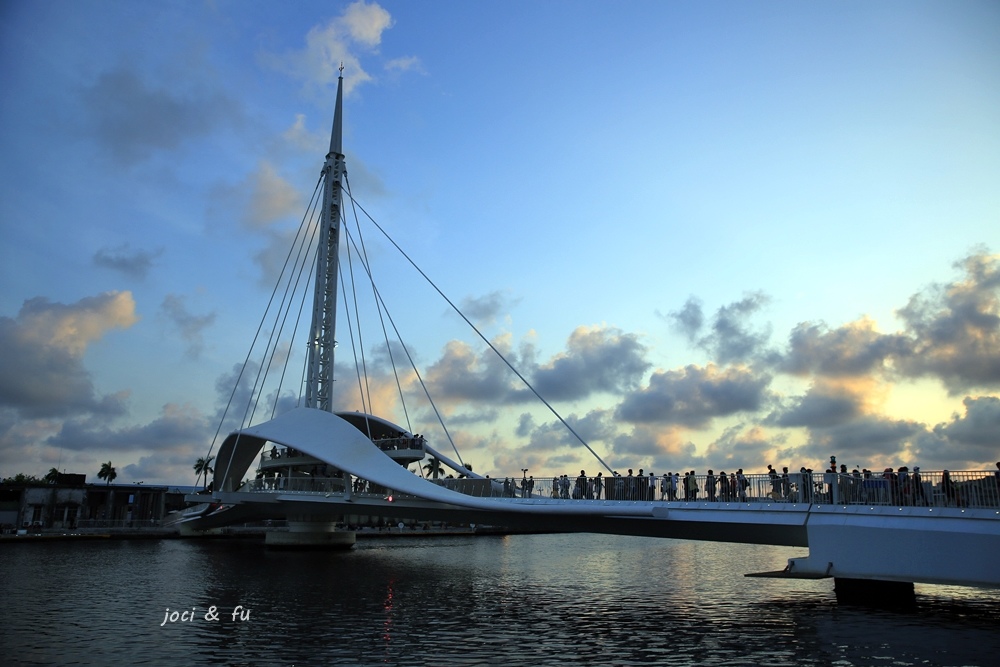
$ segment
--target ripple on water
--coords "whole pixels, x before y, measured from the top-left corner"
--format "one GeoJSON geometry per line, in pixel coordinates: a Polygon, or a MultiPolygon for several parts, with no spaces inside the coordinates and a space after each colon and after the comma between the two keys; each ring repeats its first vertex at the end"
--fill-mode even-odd
{"type": "Polygon", "coordinates": [[[897,613],[841,607],[834,600],[831,583],[744,579],[744,572],[776,569],[803,550],[594,535],[535,535],[531,536],[364,540],[352,552],[272,552],[253,542],[198,541],[52,543],[0,549],[0,571],[5,573],[4,603],[0,609],[5,664],[418,665],[530,665],[576,663],[610,665],[902,665],[992,665],[1000,650],[1000,608],[988,593],[959,588],[917,587],[920,606],[915,612],[897,613]],[[196,609],[202,620],[161,626],[166,609],[196,609]],[[228,617],[238,605],[251,610],[247,622],[234,622],[228,617]],[[219,622],[206,622],[202,616],[213,605],[223,612],[219,622]]]}

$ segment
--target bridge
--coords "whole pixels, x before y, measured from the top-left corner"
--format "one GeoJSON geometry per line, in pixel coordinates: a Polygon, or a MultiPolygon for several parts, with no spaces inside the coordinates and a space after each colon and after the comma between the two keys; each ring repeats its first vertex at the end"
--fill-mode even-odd
{"type": "MultiPolygon", "coordinates": [[[[489,480],[440,455],[404,429],[370,414],[333,412],[334,360],[340,245],[342,235],[362,262],[367,255],[355,246],[363,235],[352,236],[343,207],[345,195],[352,201],[342,144],[343,76],[339,77],[330,146],[313,201],[321,191],[318,221],[306,214],[279,282],[286,285],[284,298],[272,300],[274,321],[257,329],[280,333],[286,321],[298,321],[293,294],[307,272],[314,271],[313,309],[304,372],[304,405],[262,423],[234,430],[219,447],[211,492],[187,497],[194,505],[185,515],[181,527],[195,532],[269,517],[288,519],[289,532],[267,534],[269,542],[279,546],[353,545],[354,533],[337,528],[345,514],[484,524],[531,530],[590,532],[807,547],[809,556],[791,559],[783,570],[764,575],[807,578],[834,577],[839,595],[856,587],[871,595],[873,585],[912,597],[914,582],[1000,587],[1000,503],[996,477],[989,472],[947,476],[944,471],[903,482],[838,475],[792,474],[786,483],[759,476],[730,480],[694,476],[703,496],[660,494],[647,478],[588,476],[574,478],[575,495],[557,481],[489,480]],[[426,480],[405,469],[429,454],[468,477],[461,480],[426,480]],[[259,473],[252,481],[245,476],[256,461],[259,473]]],[[[265,373],[274,367],[286,376],[274,354],[283,347],[271,339],[243,415],[247,425],[265,395],[265,373]]],[[[605,463],[450,300],[444,299],[599,462],[605,463]]],[[[372,282],[380,314],[384,305],[372,282]]]]}
{"type": "MultiPolygon", "coordinates": [[[[749,575],[800,578],[835,578],[839,595],[859,586],[868,597],[876,585],[912,596],[913,582],[1000,588],[1000,477],[990,472],[968,473],[924,472],[917,483],[830,473],[790,475],[787,482],[764,475],[749,475],[740,488],[705,496],[707,476],[696,476],[701,498],[672,498],[662,490],[659,478],[583,476],[572,481],[578,497],[565,493],[556,479],[538,481],[532,488],[523,480],[483,478],[431,480],[414,475],[347,419],[323,410],[297,408],[270,421],[232,433],[220,448],[211,495],[188,496],[198,504],[185,522],[190,529],[201,530],[259,519],[288,518],[290,530],[282,535],[283,544],[310,544],[349,535],[335,526],[343,515],[364,515],[400,519],[436,520],[555,532],[585,532],[803,547],[810,549],[807,557],[790,559],[783,570],[749,575]],[[243,481],[251,465],[257,462],[282,472],[243,481]]],[[[399,451],[398,441],[388,449],[399,451]]]]}

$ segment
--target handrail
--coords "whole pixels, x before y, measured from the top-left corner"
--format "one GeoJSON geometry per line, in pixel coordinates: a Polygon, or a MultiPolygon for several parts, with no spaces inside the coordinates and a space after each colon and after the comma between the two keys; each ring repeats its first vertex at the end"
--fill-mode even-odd
{"type": "MultiPolygon", "coordinates": [[[[443,478],[429,481],[469,496],[517,499],[587,500],[611,500],[661,502],[690,502],[803,503],[807,504],[984,508],[1000,509],[1000,476],[989,471],[930,471],[906,475],[902,478],[882,473],[867,476],[839,473],[789,473],[787,477],[756,474],[728,477],[725,486],[720,483],[718,475],[714,475],[714,489],[707,475],[681,476],[675,490],[661,477],[585,477],[532,480],[511,478],[499,479],[463,479],[443,478]],[[690,488],[685,496],[685,479],[693,479],[697,492],[690,488]]],[[[344,495],[344,479],[335,477],[302,475],[298,476],[270,476],[250,481],[243,489],[252,492],[344,495]]],[[[353,478],[351,494],[378,496],[394,495],[391,490],[362,479],[353,478]]]]}

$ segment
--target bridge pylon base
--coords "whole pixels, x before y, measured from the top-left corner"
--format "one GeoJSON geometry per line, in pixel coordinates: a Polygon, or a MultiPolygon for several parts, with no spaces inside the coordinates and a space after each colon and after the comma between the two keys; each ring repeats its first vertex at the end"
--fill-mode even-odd
{"type": "Polygon", "coordinates": [[[337,529],[335,523],[327,521],[288,520],[288,531],[268,531],[265,535],[265,546],[272,548],[291,549],[351,549],[357,540],[355,531],[337,529]]]}

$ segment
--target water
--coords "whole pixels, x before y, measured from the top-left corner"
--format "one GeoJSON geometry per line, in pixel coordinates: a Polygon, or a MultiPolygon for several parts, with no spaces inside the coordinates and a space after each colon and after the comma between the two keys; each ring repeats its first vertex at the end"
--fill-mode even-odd
{"type": "Polygon", "coordinates": [[[101,541],[0,545],[0,661],[7,665],[505,665],[841,665],[995,665],[1000,663],[1000,606],[994,591],[918,585],[916,612],[891,612],[837,606],[830,581],[785,581],[743,578],[745,572],[780,569],[787,558],[806,554],[802,549],[595,535],[521,535],[504,537],[383,538],[361,540],[350,552],[293,552],[266,550],[258,541],[101,541]],[[167,611],[192,612],[193,620],[162,624],[167,611]],[[219,620],[205,620],[214,606],[219,620]]]}

